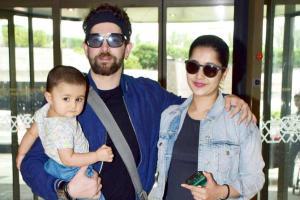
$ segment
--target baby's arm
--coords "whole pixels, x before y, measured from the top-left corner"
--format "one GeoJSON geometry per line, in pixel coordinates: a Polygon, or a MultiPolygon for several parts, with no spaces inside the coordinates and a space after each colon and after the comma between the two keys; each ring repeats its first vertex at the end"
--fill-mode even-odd
{"type": "Polygon", "coordinates": [[[18,150],[18,154],[16,160],[18,170],[19,168],[20,170],[21,163],[26,154],[30,149],[31,147],[38,137],[38,132],[36,123],[34,122],[30,128],[29,128],[25,134],[22,139],[18,150]]]}
{"type": "Polygon", "coordinates": [[[112,162],[113,156],[112,150],[109,146],[103,145],[98,149],[94,152],[82,153],[74,153],[73,149],[69,148],[66,148],[58,149],[58,151],[60,159],[64,165],[69,166],[73,166],[80,167],[92,164],[96,162],[101,161],[112,162]]]}

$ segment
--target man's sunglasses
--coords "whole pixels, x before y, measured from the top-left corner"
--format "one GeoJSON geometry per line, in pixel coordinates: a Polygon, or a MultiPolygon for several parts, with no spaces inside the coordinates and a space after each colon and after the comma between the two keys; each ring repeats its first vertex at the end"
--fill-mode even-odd
{"type": "Polygon", "coordinates": [[[212,78],[216,76],[219,70],[221,70],[225,71],[226,67],[220,66],[211,63],[203,64],[205,65],[198,64],[200,63],[195,60],[186,60],[185,63],[186,67],[186,71],[190,74],[195,74],[199,71],[202,66],[203,68],[203,74],[207,77],[212,78]]]}
{"type": "Polygon", "coordinates": [[[119,33],[108,33],[104,35],[102,34],[97,33],[94,33],[87,35],[86,40],[87,45],[92,48],[98,48],[102,46],[104,42],[105,39],[106,41],[109,46],[109,47],[116,48],[122,46],[127,39],[123,34],[119,33]]]}

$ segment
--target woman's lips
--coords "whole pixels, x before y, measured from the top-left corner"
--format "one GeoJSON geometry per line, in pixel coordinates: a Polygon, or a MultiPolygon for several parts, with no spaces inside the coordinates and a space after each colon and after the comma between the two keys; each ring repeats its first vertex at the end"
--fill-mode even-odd
{"type": "Polygon", "coordinates": [[[194,82],[195,87],[200,88],[204,87],[207,85],[205,83],[199,82],[194,82]]]}

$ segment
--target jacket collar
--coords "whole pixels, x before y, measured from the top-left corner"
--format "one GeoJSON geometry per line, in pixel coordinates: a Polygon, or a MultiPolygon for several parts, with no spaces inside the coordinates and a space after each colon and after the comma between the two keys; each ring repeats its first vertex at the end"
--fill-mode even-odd
{"type": "MultiPolygon", "coordinates": [[[[222,93],[220,91],[218,95],[218,96],[215,102],[212,107],[207,114],[207,115],[206,119],[211,120],[213,120],[221,114],[224,109],[225,103],[225,101],[222,93]]],[[[180,111],[182,112],[186,110],[187,110],[190,105],[192,101],[193,95],[192,95],[182,103],[179,107],[180,111]]]]}
{"type": "MultiPolygon", "coordinates": [[[[130,76],[123,74],[121,76],[121,80],[120,82],[123,93],[124,94],[128,92],[128,77],[130,76]]],[[[97,91],[97,87],[93,79],[92,80],[91,71],[89,71],[88,75],[87,73],[87,78],[88,84],[92,87],[97,91]]]]}

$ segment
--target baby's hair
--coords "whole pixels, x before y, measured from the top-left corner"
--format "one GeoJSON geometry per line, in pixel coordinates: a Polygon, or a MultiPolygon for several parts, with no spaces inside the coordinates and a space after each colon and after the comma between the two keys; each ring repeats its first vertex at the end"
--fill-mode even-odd
{"type": "Polygon", "coordinates": [[[87,85],[86,80],[83,74],[77,69],[71,66],[58,65],[49,71],[49,73],[47,79],[46,86],[46,90],[47,92],[51,92],[54,87],[63,82],[70,84],[81,85],[87,85]]]}

